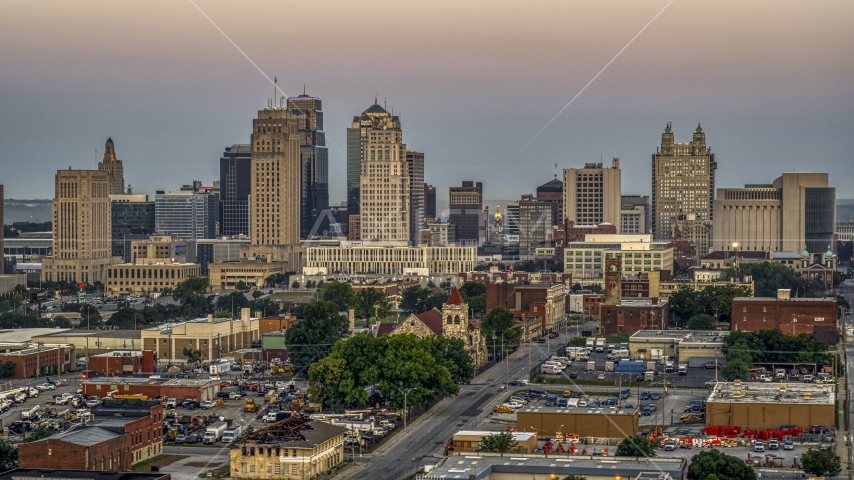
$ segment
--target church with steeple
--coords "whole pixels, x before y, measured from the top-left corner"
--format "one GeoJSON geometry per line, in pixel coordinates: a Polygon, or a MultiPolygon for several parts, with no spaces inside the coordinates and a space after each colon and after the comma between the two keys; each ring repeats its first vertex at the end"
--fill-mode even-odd
{"type": "Polygon", "coordinates": [[[434,309],[417,314],[412,314],[399,324],[384,323],[379,325],[378,336],[386,334],[394,335],[399,334],[412,334],[419,338],[435,335],[460,339],[465,343],[468,352],[476,368],[486,364],[488,360],[485,342],[481,334],[479,322],[473,321],[469,318],[469,308],[457,288],[453,287],[447,301],[443,304],[441,309],[434,309]]]}

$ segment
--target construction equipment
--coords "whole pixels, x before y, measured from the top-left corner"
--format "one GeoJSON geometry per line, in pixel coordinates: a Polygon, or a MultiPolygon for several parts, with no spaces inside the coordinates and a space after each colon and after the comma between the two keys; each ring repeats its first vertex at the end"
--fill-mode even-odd
{"type": "Polygon", "coordinates": [[[280,364],[275,364],[271,366],[271,374],[277,374],[290,375],[294,373],[293,365],[289,362],[284,362],[280,364]]]}
{"type": "Polygon", "coordinates": [[[504,405],[498,405],[494,406],[494,412],[499,413],[512,413],[513,409],[508,406],[504,405]]]}
{"type": "Polygon", "coordinates": [[[112,396],[112,398],[117,399],[134,399],[146,401],[149,397],[147,395],[141,394],[116,394],[112,396]]]}
{"type": "Polygon", "coordinates": [[[250,398],[247,398],[244,410],[246,412],[255,412],[257,408],[257,406],[255,403],[254,399],[250,398]]]}

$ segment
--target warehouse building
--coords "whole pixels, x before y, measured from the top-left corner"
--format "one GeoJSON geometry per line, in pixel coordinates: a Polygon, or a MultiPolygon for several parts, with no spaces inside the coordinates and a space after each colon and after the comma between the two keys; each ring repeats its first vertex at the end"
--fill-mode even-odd
{"type": "Polygon", "coordinates": [[[140,394],[152,398],[161,397],[183,399],[190,398],[200,401],[215,400],[220,388],[220,380],[216,378],[210,379],[184,379],[180,378],[168,379],[159,378],[98,377],[89,379],[82,384],[83,392],[89,397],[93,396],[104,397],[111,392],[124,395],[133,395],[140,394]]]}
{"type": "MultiPolygon", "coordinates": [[[[100,330],[76,329],[74,330],[56,330],[44,334],[34,335],[31,341],[58,344],[70,344],[74,346],[78,356],[88,356],[116,351],[138,350],[141,346],[141,330],[100,330]]],[[[82,321],[86,322],[85,316],[82,321]]]]}
{"type": "Polygon", "coordinates": [[[10,361],[14,363],[14,373],[8,378],[23,379],[70,372],[76,370],[75,349],[73,345],[63,344],[32,344],[28,347],[18,350],[11,350],[5,353],[0,353],[0,362],[10,361]]]}
{"type": "Polygon", "coordinates": [[[732,330],[742,330],[755,331],[765,329],[776,329],[790,335],[809,334],[814,334],[817,339],[831,345],[836,344],[837,338],[836,322],[837,308],[837,302],[835,298],[791,298],[791,289],[779,289],[777,297],[737,297],[732,299],[732,330]]]}
{"type": "Polygon", "coordinates": [[[561,432],[567,435],[574,434],[583,437],[607,438],[617,440],[621,440],[629,436],[637,435],[639,428],[639,412],[637,408],[630,409],[590,408],[573,406],[578,399],[569,399],[570,407],[545,407],[538,405],[526,405],[516,412],[518,432],[537,432],[549,437],[554,436],[556,432],[561,432]]]}
{"type": "Polygon", "coordinates": [[[215,318],[211,315],[201,318],[179,323],[172,323],[141,330],[142,349],[154,351],[159,362],[164,363],[185,362],[187,358],[184,354],[184,349],[201,351],[201,361],[209,361],[223,357],[228,352],[252,347],[252,344],[260,339],[258,318],[250,317],[250,308],[242,308],[239,318],[215,318]]]}
{"type": "Polygon", "coordinates": [[[447,457],[428,472],[416,476],[416,480],[479,480],[536,479],[548,479],[563,478],[571,474],[578,475],[589,480],[613,480],[617,479],[634,480],[680,480],[685,478],[687,467],[687,459],[677,458],[663,458],[580,456],[562,457],[555,455],[521,455],[510,458],[505,454],[478,452],[477,456],[458,454],[447,457]]]}
{"type": "Polygon", "coordinates": [[[151,373],[155,372],[156,360],[156,356],[155,352],[145,350],[141,351],[118,351],[95,355],[88,357],[88,370],[92,371],[95,375],[112,376],[116,376],[129,375],[143,373],[151,373]]]}
{"type": "Polygon", "coordinates": [[[729,332],[725,331],[681,330],[642,330],[634,333],[629,340],[629,353],[632,360],[663,360],[669,357],[675,357],[678,363],[686,364],[690,367],[701,367],[704,363],[716,362],[722,365],[726,363],[723,351],[724,341],[729,332]]]}
{"type": "MultiPolygon", "coordinates": [[[[481,441],[485,437],[491,436],[506,432],[490,431],[461,431],[453,434],[453,442],[454,450],[458,452],[477,452],[481,441]]],[[[511,432],[514,440],[519,444],[520,451],[516,453],[533,454],[537,448],[538,442],[538,438],[537,433],[527,432],[511,432]]]]}
{"type": "Polygon", "coordinates": [[[323,422],[297,417],[290,417],[268,427],[250,434],[233,443],[230,448],[231,478],[242,478],[288,480],[294,479],[307,480],[328,472],[342,463],[344,459],[343,444],[346,428],[323,422]]]}
{"type": "Polygon", "coordinates": [[[804,383],[782,384],[735,381],[731,383],[718,382],[706,401],[706,425],[740,426],[743,430],[750,429],[758,430],[772,428],[778,428],[782,425],[793,425],[805,428],[815,425],[830,427],[834,427],[835,396],[834,385],[820,382],[814,384],[804,383]]]}
{"type": "Polygon", "coordinates": [[[18,444],[18,463],[21,468],[63,469],[119,472],[129,470],[133,465],[162,453],[163,439],[162,435],[163,407],[159,401],[125,400],[105,399],[103,403],[92,408],[93,421],[69,431],[36,441],[18,444]]]}

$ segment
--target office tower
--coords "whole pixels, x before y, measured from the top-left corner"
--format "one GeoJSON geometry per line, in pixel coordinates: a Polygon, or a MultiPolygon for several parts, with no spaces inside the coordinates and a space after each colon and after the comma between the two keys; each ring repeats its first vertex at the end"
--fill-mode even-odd
{"type": "Polygon", "coordinates": [[[551,246],[552,221],[556,216],[555,211],[557,207],[556,202],[544,202],[534,198],[533,195],[527,194],[522,196],[518,204],[519,234],[519,259],[523,261],[536,259],[535,253],[537,248],[551,246]]]}
{"type": "Polygon", "coordinates": [[[123,165],[122,161],[116,158],[114,143],[109,137],[106,143],[102,162],[98,162],[98,170],[106,172],[109,175],[110,189],[109,193],[113,195],[124,194],[124,185],[123,165]]]}
{"type": "Polygon", "coordinates": [[[677,216],[677,221],[672,224],[671,239],[683,239],[688,242],[693,248],[695,255],[693,261],[693,265],[700,265],[700,259],[706,256],[709,252],[711,241],[712,222],[706,221],[697,221],[694,214],[681,214],[677,216]]]}
{"type": "Polygon", "coordinates": [[[155,196],[155,233],[162,235],[168,235],[188,241],[218,237],[217,224],[219,204],[219,194],[217,194],[183,189],[166,193],[162,191],[158,191],[155,196]]]}
{"type": "Polygon", "coordinates": [[[42,264],[42,278],[46,281],[55,281],[93,284],[97,282],[106,282],[106,268],[114,262],[111,253],[111,205],[109,197],[111,179],[108,172],[97,170],[69,170],[58,170],[55,179],[55,196],[52,203],[52,236],[53,243],[52,256],[44,258],[42,264]]]}
{"type": "Polygon", "coordinates": [[[220,235],[227,236],[249,235],[249,199],[251,192],[251,158],[250,145],[244,144],[235,144],[226,148],[220,160],[220,186],[221,218],[220,235]]]}
{"type": "Polygon", "coordinates": [[[542,202],[552,203],[555,205],[554,212],[554,217],[552,221],[552,225],[557,225],[563,223],[563,182],[557,179],[557,173],[552,180],[538,187],[537,188],[537,192],[536,199],[542,202]]]}
{"type": "Polygon", "coordinates": [[[596,225],[604,223],[620,225],[621,191],[621,172],[618,158],[613,158],[611,167],[605,169],[602,163],[588,163],[582,168],[563,169],[563,214],[565,219],[573,221],[577,225],[596,225]]]}
{"type": "Polygon", "coordinates": [[[4,195],[3,186],[4,185],[0,184],[0,275],[5,274],[4,237],[5,233],[4,214],[4,195]]]}
{"type": "Polygon", "coordinates": [[[325,134],[323,128],[323,115],[321,99],[307,95],[304,90],[302,95],[288,99],[288,108],[297,121],[300,147],[300,235],[303,240],[315,235],[320,236],[329,229],[329,216],[327,212],[329,208],[328,173],[328,150],[325,144],[325,134]]]}
{"type": "Polygon", "coordinates": [[[459,245],[478,245],[480,241],[480,231],[484,229],[484,225],[482,217],[483,205],[483,190],[481,182],[463,181],[461,187],[450,187],[449,222],[456,224],[456,238],[459,245]]]}
{"type": "Polygon", "coordinates": [[[436,190],[434,186],[428,184],[424,184],[424,214],[425,218],[431,221],[437,217],[436,194],[436,190]]]}
{"type": "Polygon", "coordinates": [[[674,144],[674,135],[669,122],[662,135],[661,145],[652,156],[651,230],[656,240],[667,240],[671,234],[672,226],[679,214],[694,214],[697,221],[713,221],[714,182],[717,165],[715,158],[706,144],[705,134],[700,125],[695,129],[691,143],[674,144]]]}
{"type": "Polygon", "coordinates": [[[833,242],[835,215],[835,187],[828,187],[828,173],[804,173],[790,172],[778,177],[772,184],[758,185],[746,185],[742,188],[718,189],[714,207],[713,236],[712,246],[715,251],[739,250],[744,251],[801,252],[805,245],[809,253],[823,253],[833,242]]]}
{"type": "Polygon", "coordinates": [[[111,254],[115,257],[122,257],[122,263],[131,263],[128,249],[130,241],[143,240],[154,233],[156,225],[155,202],[150,202],[146,194],[125,194],[123,195],[110,195],[111,209],[111,223],[112,241],[111,254]]]}
{"type": "Polygon", "coordinates": [[[412,246],[418,246],[419,242],[419,237],[418,233],[420,229],[424,228],[425,222],[425,217],[424,206],[425,200],[424,195],[425,191],[424,186],[424,153],[406,150],[406,162],[409,179],[409,188],[410,196],[409,200],[410,206],[409,216],[410,220],[410,242],[412,246]]]}
{"type": "Polygon", "coordinates": [[[649,233],[650,227],[650,200],[649,196],[623,195],[621,198],[621,212],[620,233],[625,234],[640,234],[649,233]]]}
{"type": "Polygon", "coordinates": [[[518,201],[507,205],[503,220],[503,224],[506,235],[517,236],[520,234],[520,229],[519,212],[520,206],[518,201]]]}
{"type": "MultiPolygon", "coordinates": [[[[251,165],[250,235],[253,249],[257,246],[298,246],[300,237],[300,136],[296,119],[288,109],[281,107],[275,107],[272,102],[268,107],[258,112],[258,116],[253,122],[251,165]]],[[[277,248],[265,249],[258,247],[259,251],[263,250],[268,255],[276,256],[280,261],[285,259],[280,255],[276,255],[277,248]]]]}
{"type": "MultiPolygon", "coordinates": [[[[410,238],[410,182],[406,154],[406,146],[403,142],[401,126],[399,118],[390,114],[376,102],[359,116],[355,117],[350,131],[357,130],[359,134],[361,168],[359,189],[360,213],[360,240],[367,241],[397,242],[408,245],[410,238]]],[[[348,135],[348,150],[350,145],[348,135]]]]}

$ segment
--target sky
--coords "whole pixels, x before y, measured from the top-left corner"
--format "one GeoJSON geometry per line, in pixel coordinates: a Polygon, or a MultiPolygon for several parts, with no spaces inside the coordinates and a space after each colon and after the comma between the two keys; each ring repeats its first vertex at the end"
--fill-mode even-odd
{"type": "Polygon", "coordinates": [[[178,0],[41,2],[5,0],[0,7],[0,184],[5,184],[6,198],[52,198],[56,169],[95,169],[110,136],[136,194],[175,189],[198,178],[208,185],[218,177],[218,160],[227,145],[249,142],[251,121],[275,91],[268,78],[277,77],[279,88],[289,96],[307,92],[322,99],[329,156],[330,201],[335,204],[345,199],[346,127],[377,98],[401,117],[406,146],[425,153],[426,182],[437,187],[440,207],[448,202],[448,187],[469,179],[484,182],[485,204],[506,203],[552,179],[556,169],[621,158],[623,193],[649,195],[651,160],[666,122],[671,121],[677,142],[690,142],[692,130],[701,122],[718,163],[718,188],[770,182],[784,171],[828,171],[838,198],[854,198],[854,28],[854,2],[628,0],[506,1],[247,1],[178,0]],[[576,100],[549,124],[576,94],[576,100]]]}

